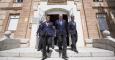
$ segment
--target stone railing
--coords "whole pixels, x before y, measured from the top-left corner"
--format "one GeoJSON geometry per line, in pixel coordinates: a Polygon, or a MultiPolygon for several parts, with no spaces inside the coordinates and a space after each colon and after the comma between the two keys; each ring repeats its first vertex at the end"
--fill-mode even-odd
{"type": "Polygon", "coordinates": [[[99,39],[95,39],[91,38],[87,40],[86,41],[86,46],[89,47],[99,48],[107,50],[114,51],[114,55],[115,53],[115,39],[110,36],[110,32],[107,30],[106,30],[102,32],[104,37],[105,38],[99,39]]]}
{"type": "Polygon", "coordinates": [[[17,48],[24,47],[29,47],[29,39],[14,39],[13,36],[13,31],[7,31],[4,33],[4,37],[1,39],[0,40],[0,50],[5,50],[17,48]]]}
{"type": "Polygon", "coordinates": [[[115,39],[110,36],[110,32],[106,30],[103,32],[103,34],[104,38],[102,39],[93,39],[93,42],[92,40],[93,45],[91,46],[98,48],[100,48],[108,50],[114,51],[115,54],[115,39]]]}

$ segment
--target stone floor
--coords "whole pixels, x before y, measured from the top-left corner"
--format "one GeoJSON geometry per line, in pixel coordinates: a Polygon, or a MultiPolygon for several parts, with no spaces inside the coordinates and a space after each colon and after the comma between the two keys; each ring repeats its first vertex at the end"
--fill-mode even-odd
{"type": "MultiPolygon", "coordinates": [[[[78,48],[79,53],[78,54],[68,49],[67,52],[68,56],[71,57],[99,57],[97,56],[103,57],[108,56],[106,57],[110,56],[108,57],[114,56],[114,55],[113,51],[106,50],[102,49],[94,48],[78,48]]],[[[42,55],[41,51],[37,51],[36,49],[32,48],[15,48],[17,49],[13,49],[2,51],[0,51],[0,57],[42,57],[42,55]]],[[[59,55],[58,52],[54,51],[53,53],[52,51],[52,57],[57,57],[57,59],[59,55]]]]}
{"type": "MultiPolygon", "coordinates": [[[[115,60],[114,52],[112,51],[102,49],[94,48],[78,48],[79,53],[78,54],[70,50],[68,46],[67,54],[69,58],[67,59],[70,60],[115,60]]],[[[8,50],[0,51],[0,60],[41,60],[42,59],[42,55],[41,51],[37,51],[36,49],[32,48],[15,48],[17,49],[12,49],[8,50]]],[[[52,58],[48,58],[45,60],[65,60],[59,57],[59,53],[55,51],[53,51],[51,57],[52,58]]],[[[56,47],[55,50],[57,49],[56,47]]]]}
{"type": "MultiPolygon", "coordinates": [[[[115,60],[115,57],[71,57],[69,58],[67,59],[69,60],[115,60]]],[[[24,57],[0,57],[0,60],[41,60],[41,58],[36,58],[24,57]]],[[[65,60],[61,58],[46,58],[48,59],[44,59],[47,60],[65,60]]]]}

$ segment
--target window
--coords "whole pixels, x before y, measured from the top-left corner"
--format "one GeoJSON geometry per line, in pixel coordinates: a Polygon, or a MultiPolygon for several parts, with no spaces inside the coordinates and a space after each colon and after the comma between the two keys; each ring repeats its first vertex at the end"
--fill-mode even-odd
{"type": "Polygon", "coordinates": [[[93,0],[93,2],[103,2],[103,0],[93,0]]]}
{"type": "Polygon", "coordinates": [[[0,17],[0,33],[2,31],[3,23],[4,17],[5,16],[1,14],[0,17]]]}
{"type": "Polygon", "coordinates": [[[20,16],[18,15],[10,15],[9,19],[9,23],[8,30],[12,30],[11,31],[13,30],[14,32],[17,28],[18,23],[20,16]]]}
{"type": "Polygon", "coordinates": [[[106,14],[97,14],[97,18],[99,23],[100,30],[101,32],[105,30],[108,30],[108,27],[106,19],[106,14]]]}
{"type": "Polygon", "coordinates": [[[15,0],[14,2],[18,3],[22,3],[24,1],[22,0],[15,0]]]}

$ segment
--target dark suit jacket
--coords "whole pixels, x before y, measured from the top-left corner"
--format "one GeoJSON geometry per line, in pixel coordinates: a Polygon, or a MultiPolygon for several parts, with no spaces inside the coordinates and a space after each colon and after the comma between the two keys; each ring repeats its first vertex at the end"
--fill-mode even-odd
{"type": "Polygon", "coordinates": [[[52,22],[48,22],[48,25],[46,25],[46,22],[44,22],[42,27],[43,29],[44,34],[48,36],[53,36],[51,37],[55,36],[55,30],[52,22]]]}
{"type": "Polygon", "coordinates": [[[38,50],[41,50],[44,42],[43,41],[43,29],[42,25],[43,27],[42,23],[43,24],[42,22],[39,26],[39,27],[36,33],[37,33],[38,36],[39,34],[39,39],[38,37],[37,35],[36,47],[38,50]]]}
{"type": "Polygon", "coordinates": [[[43,36],[43,24],[42,22],[39,26],[39,27],[36,33],[38,34],[36,35],[43,36]]]}
{"type": "Polygon", "coordinates": [[[75,21],[74,24],[71,20],[68,24],[68,32],[71,34],[77,34],[76,25],[75,21]]]}
{"type": "MultiPolygon", "coordinates": [[[[46,22],[44,22],[40,24],[38,30],[37,30],[37,36],[39,34],[39,41],[37,40],[38,42],[37,42],[37,47],[38,49],[42,49],[43,48],[44,41],[46,36],[50,36],[53,37],[55,35],[55,30],[54,30],[52,22],[47,22],[50,24],[46,25],[46,22]]],[[[38,38],[37,39],[38,39],[38,38]]],[[[52,42],[52,41],[51,41],[52,42]]]]}
{"type": "Polygon", "coordinates": [[[61,25],[59,20],[56,20],[55,24],[56,28],[56,34],[57,36],[62,35],[66,36],[67,33],[66,28],[67,24],[65,20],[62,20],[62,24],[61,25]]]}

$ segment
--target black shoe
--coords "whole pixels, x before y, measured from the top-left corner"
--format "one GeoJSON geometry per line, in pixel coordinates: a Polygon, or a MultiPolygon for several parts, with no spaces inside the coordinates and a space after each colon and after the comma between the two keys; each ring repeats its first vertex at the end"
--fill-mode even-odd
{"type": "Polygon", "coordinates": [[[43,56],[42,60],[45,60],[47,57],[48,56],[43,56]]]}
{"type": "Polygon", "coordinates": [[[71,47],[72,52],[73,50],[75,49],[71,47]]]}
{"type": "Polygon", "coordinates": [[[54,49],[54,46],[52,46],[52,49],[54,49]]]}
{"type": "Polygon", "coordinates": [[[64,60],[68,60],[66,57],[64,60]]]}
{"type": "Polygon", "coordinates": [[[37,49],[37,51],[40,51],[42,49],[37,49]]]}
{"type": "Polygon", "coordinates": [[[67,59],[69,57],[65,56],[62,56],[63,59],[67,59]]]}
{"type": "Polygon", "coordinates": [[[78,50],[74,49],[73,51],[77,53],[79,53],[78,50]]]}
{"type": "Polygon", "coordinates": [[[43,57],[41,60],[45,60],[43,57]]]}

